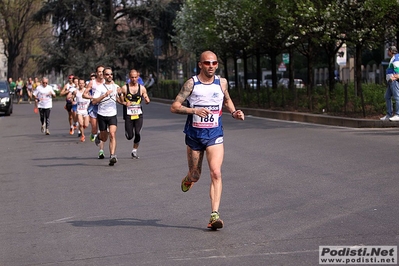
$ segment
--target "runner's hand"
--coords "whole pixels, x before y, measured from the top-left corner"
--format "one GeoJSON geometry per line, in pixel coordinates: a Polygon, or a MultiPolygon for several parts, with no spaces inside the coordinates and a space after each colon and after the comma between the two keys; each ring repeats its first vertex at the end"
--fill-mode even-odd
{"type": "Polygon", "coordinates": [[[211,114],[211,111],[209,109],[205,108],[195,108],[195,114],[199,116],[204,118],[208,116],[208,114],[211,114]]]}

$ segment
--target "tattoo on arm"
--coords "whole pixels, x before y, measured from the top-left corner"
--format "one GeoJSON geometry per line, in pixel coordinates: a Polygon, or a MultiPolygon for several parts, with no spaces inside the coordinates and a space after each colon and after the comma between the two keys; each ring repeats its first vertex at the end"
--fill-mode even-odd
{"type": "MultiPolygon", "coordinates": [[[[184,104],[183,103],[191,93],[193,88],[193,81],[194,80],[190,79],[186,81],[180,91],[176,97],[175,101],[180,102],[180,104],[184,104]]],[[[187,107],[183,105],[179,106],[181,107],[175,111],[180,114],[188,114],[187,107]]]]}

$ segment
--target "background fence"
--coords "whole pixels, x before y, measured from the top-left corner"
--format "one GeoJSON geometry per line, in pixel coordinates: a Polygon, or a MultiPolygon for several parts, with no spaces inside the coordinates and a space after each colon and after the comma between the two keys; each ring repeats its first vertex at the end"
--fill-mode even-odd
{"type": "MultiPolygon", "coordinates": [[[[382,64],[378,65],[375,64],[371,65],[361,66],[362,72],[362,79],[364,83],[368,83],[383,84],[385,83],[385,70],[387,65],[382,64]]],[[[354,82],[355,78],[355,72],[354,61],[352,57],[346,66],[340,66],[340,69],[338,70],[339,76],[339,80],[344,83],[354,82]]],[[[328,68],[320,68],[314,70],[314,85],[326,85],[328,81],[328,68]]]]}

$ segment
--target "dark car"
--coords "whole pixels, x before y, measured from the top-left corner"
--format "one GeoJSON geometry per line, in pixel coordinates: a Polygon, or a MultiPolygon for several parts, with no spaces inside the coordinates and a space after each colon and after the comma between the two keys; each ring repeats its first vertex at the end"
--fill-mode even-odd
{"type": "Polygon", "coordinates": [[[10,116],[13,110],[12,94],[11,93],[8,82],[6,81],[0,81],[0,112],[4,112],[6,116],[10,116]]]}

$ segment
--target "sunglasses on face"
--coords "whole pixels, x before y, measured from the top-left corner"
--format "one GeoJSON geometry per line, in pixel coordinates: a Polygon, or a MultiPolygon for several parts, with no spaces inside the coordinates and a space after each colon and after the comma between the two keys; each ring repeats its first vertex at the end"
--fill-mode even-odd
{"type": "Polygon", "coordinates": [[[105,76],[113,76],[113,74],[111,73],[104,73],[105,76]]]}
{"type": "Polygon", "coordinates": [[[203,61],[202,64],[206,66],[212,66],[210,65],[214,66],[218,65],[218,61],[203,61]]]}

